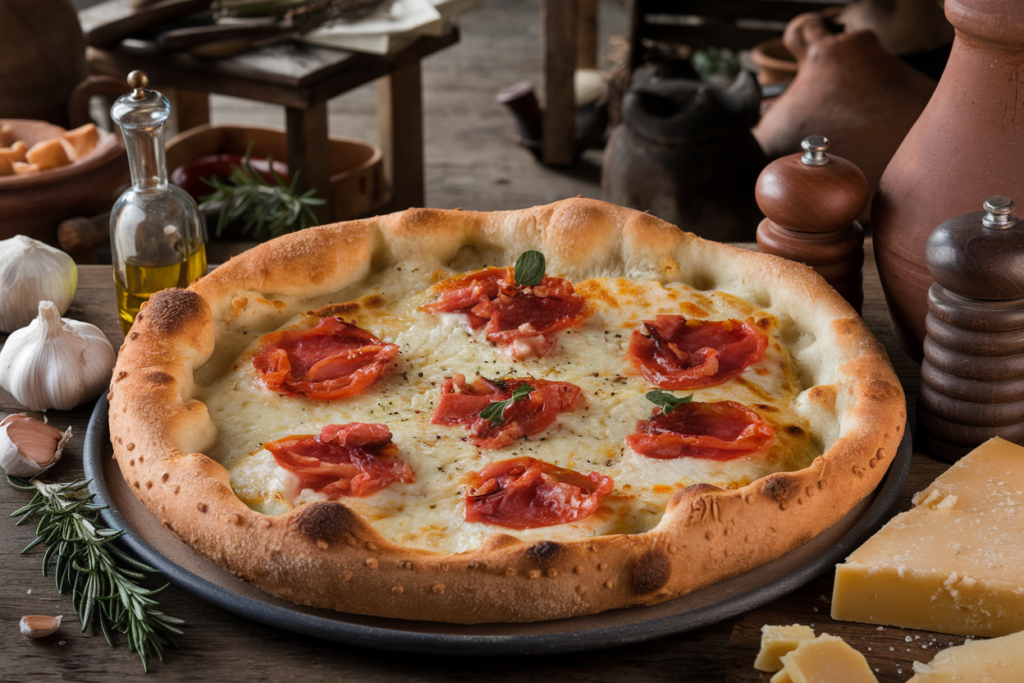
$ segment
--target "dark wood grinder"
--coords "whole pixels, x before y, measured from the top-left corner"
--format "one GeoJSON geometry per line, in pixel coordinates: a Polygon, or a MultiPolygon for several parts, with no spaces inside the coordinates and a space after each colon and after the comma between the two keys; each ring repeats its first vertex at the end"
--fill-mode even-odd
{"type": "Polygon", "coordinates": [[[761,251],[804,263],[812,267],[860,313],[863,301],[862,277],[864,230],[856,220],[869,201],[869,188],[865,176],[856,165],[840,157],[826,155],[830,140],[822,136],[809,136],[802,141],[803,154],[794,154],[777,159],[766,167],[759,176],[755,190],[756,201],[766,217],[757,228],[757,242],[761,251]]]}
{"type": "Polygon", "coordinates": [[[927,240],[925,254],[928,268],[935,281],[929,290],[921,381],[917,409],[919,442],[923,450],[939,460],[953,462],[989,438],[998,436],[1016,443],[1024,443],[1024,228],[1012,214],[1016,204],[1007,197],[995,196],[984,201],[984,210],[953,217],[934,229],[927,240]]]}

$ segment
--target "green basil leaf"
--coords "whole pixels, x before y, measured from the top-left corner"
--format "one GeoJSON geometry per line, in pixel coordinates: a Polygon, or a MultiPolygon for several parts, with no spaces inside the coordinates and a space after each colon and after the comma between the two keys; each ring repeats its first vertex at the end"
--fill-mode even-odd
{"type": "Polygon", "coordinates": [[[514,271],[515,284],[518,286],[534,286],[539,285],[545,276],[546,262],[544,255],[538,251],[532,250],[523,253],[517,260],[514,271]]]}
{"type": "Polygon", "coordinates": [[[661,390],[653,390],[646,393],[646,398],[657,406],[661,408],[664,414],[669,414],[676,408],[691,401],[693,394],[683,397],[675,397],[672,393],[661,390]]]}
{"type": "Polygon", "coordinates": [[[504,422],[503,414],[505,407],[509,404],[510,400],[504,400],[491,403],[482,410],[479,415],[483,418],[493,423],[499,424],[504,422]]]}
{"type": "Polygon", "coordinates": [[[493,402],[484,408],[479,414],[479,416],[495,424],[500,424],[504,422],[504,409],[513,402],[522,400],[529,396],[535,389],[526,382],[517,386],[513,391],[512,397],[506,400],[493,402]]]}

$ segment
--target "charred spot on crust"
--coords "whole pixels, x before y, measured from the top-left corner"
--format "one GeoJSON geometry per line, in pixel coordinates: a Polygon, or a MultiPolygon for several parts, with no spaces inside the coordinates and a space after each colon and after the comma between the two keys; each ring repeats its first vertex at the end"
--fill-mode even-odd
{"type": "Polygon", "coordinates": [[[170,384],[174,382],[174,378],[167,373],[158,371],[150,373],[145,376],[145,379],[155,384],[170,384]]]}
{"type": "Polygon", "coordinates": [[[355,302],[348,302],[339,304],[332,304],[317,311],[315,315],[322,318],[327,317],[350,315],[361,308],[359,304],[355,302]]]}
{"type": "Polygon", "coordinates": [[[795,425],[789,425],[783,428],[789,434],[795,436],[801,436],[804,434],[804,430],[800,427],[795,425]]]}
{"type": "Polygon", "coordinates": [[[343,539],[346,535],[356,536],[361,527],[359,520],[346,506],[335,502],[318,502],[307,506],[298,514],[295,523],[301,533],[312,540],[317,541],[333,542],[343,539]]]}
{"type": "Polygon", "coordinates": [[[204,300],[194,292],[179,288],[170,288],[156,293],[149,300],[146,312],[151,318],[151,326],[156,332],[164,334],[173,332],[185,326],[192,321],[201,319],[204,314],[204,300]]]}
{"type": "Polygon", "coordinates": [[[865,390],[865,396],[872,400],[883,402],[887,402],[899,398],[901,391],[887,381],[879,379],[874,379],[866,383],[865,390]]]}
{"type": "Polygon", "coordinates": [[[652,549],[646,553],[637,561],[632,570],[631,581],[634,591],[639,594],[645,594],[653,592],[665,586],[671,575],[671,563],[667,555],[662,551],[652,549]]]}
{"type": "Polygon", "coordinates": [[[552,563],[561,553],[563,549],[561,545],[555,542],[549,541],[543,541],[530,547],[526,551],[527,557],[535,564],[544,567],[552,563]]]}
{"type": "Polygon", "coordinates": [[[793,478],[782,475],[780,476],[771,476],[766,479],[762,490],[769,496],[779,503],[783,503],[799,493],[799,486],[793,478]]]}
{"type": "Polygon", "coordinates": [[[364,305],[368,308],[378,308],[382,306],[385,302],[384,297],[377,295],[370,295],[364,298],[364,305]]]}

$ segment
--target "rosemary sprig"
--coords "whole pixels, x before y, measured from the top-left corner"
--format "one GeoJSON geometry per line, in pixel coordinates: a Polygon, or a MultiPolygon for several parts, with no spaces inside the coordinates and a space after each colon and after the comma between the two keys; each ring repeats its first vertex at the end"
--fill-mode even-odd
{"type": "Polygon", "coordinates": [[[251,143],[239,166],[232,165],[230,176],[223,180],[215,176],[200,179],[215,190],[212,194],[202,197],[202,209],[210,208],[217,204],[221,207],[215,234],[220,237],[225,227],[234,220],[243,220],[242,233],[252,233],[253,239],[264,240],[317,224],[317,218],[311,207],[325,204],[325,199],[314,197],[316,190],[312,189],[298,195],[297,188],[300,171],[292,173],[290,186],[282,178],[273,168],[273,157],[268,155],[268,164],[277,185],[272,185],[252,166],[250,160],[253,147],[251,143]]]}
{"type": "Polygon", "coordinates": [[[183,633],[179,628],[184,622],[161,612],[152,596],[167,588],[147,589],[138,584],[148,574],[157,570],[130,557],[111,542],[124,533],[103,526],[98,513],[105,508],[94,503],[87,490],[89,482],[80,480],[68,483],[47,483],[7,476],[9,484],[19,489],[36,491],[29,504],[11,514],[20,526],[37,518],[36,537],[21,553],[26,553],[42,543],[46,548],[43,558],[43,574],[47,576],[52,565],[57,588],[60,593],[70,593],[84,633],[90,626],[103,634],[109,644],[113,645],[112,634],[117,631],[126,634],[129,650],[139,654],[144,670],[148,671],[147,656],[153,654],[162,660],[164,647],[177,646],[173,636],[183,633]]]}

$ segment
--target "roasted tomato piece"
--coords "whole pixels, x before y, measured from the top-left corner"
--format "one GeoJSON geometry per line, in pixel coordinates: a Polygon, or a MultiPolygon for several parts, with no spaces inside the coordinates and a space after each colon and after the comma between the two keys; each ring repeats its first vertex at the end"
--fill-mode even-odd
{"type": "Polygon", "coordinates": [[[278,464],[298,478],[300,489],[308,489],[325,494],[332,498],[340,496],[366,496],[385,488],[395,482],[414,483],[415,476],[411,466],[397,458],[398,448],[392,441],[392,434],[385,424],[352,423],[344,425],[326,425],[318,436],[306,435],[291,436],[264,445],[278,464]]]}
{"type": "Polygon", "coordinates": [[[503,349],[514,359],[546,355],[552,351],[556,343],[555,333],[576,324],[585,317],[583,299],[575,293],[571,283],[564,278],[544,277],[540,284],[530,287],[515,286],[513,268],[489,268],[440,283],[438,300],[423,306],[423,310],[433,313],[450,312],[464,313],[473,330],[482,329],[486,338],[503,349]]]}
{"type": "Polygon", "coordinates": [[[587,475],[528,457],[520,457],[491,464],[478,473],[471,474],[468,480],[470,489],[465,499],[465,517],[467,521],[491,524],[514,529],[524,529],[562,524],[582,520],[595,512],[600,506],[603,498],[613,490],[613,480],[594,471],[587,475]]]}
{"type": "Polygon", "coordinates": [[[691,402],[676,407],[667,415],[656,409],[652,417],[637,423],[637,431],[626,438],[627,443],[635,452],[651,458],[670,459],[689,457],[723,461],[753,454],[768,448],[774,441],[774,428],[755,412],[734,401],[691,402]]]}
{"type": "Polygon", "coordinates": [[[292,394],[303,394],[311,398],[325,400],[343,399],[360,394],[380,378],[392,365],[399,352],[398,346],[383,342],[371,333],[337,317],[325,317],[316,327],[303,330],[289,330],[268,334],[260,340],[259,347],[252,360],[259,379],[267,389],[292,394]]]}
{"type": "Polygon", "coordinates": [[[556,421],[558,414],[575,410],[581,395],[581,388],[570,383],[544,380],[527,377],[499,380],[490,380],[480,377],[472,383],[467,383],[464,375],[458,374],[442,383],[440,403],[431,418],[431,424],[448,425],[462,424],[468,427],[472,444],[491,450],[511,445],[516,439],[541,433],[556,421]],[[501,412],[501,421],[482,418],[480,413],[494,402],[509,401],[501,412]],[[525,383],[534,389],[524,399],[512,400],[517,388],[525,383]]]}
{"type": "Polygon", "coordinates": [[[634,331],[628,351],[628,355],[635,368],[650,382],[663,389],[693,389],[714,386],[740,374],[749,366],[762,360],[768,344],[767,336],[751,323],[737,320],[716,321],[690,320],[678,315],[659,315],[652,321],[643,321],[643,331],[634,331]]]}

